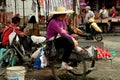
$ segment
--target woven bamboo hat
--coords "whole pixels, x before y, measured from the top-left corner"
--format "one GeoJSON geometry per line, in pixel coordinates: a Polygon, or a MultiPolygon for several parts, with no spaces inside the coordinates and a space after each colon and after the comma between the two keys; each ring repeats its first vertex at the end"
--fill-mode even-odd
{"type": "Polygon", "coordinates": [[[85,9],[91,9],[91,7],[90,6],[86,6],[85,9]]]}
{"type": "Polygon", "coordinates": [[[48,14],[52,14],[50,15],[55,14],[62,14],[73,13],[74,11],[73,10],[69,10],[62,6],[58,6],[60,7],[56,7],[58,8],[54,11],[52,11],[48,14]]]}

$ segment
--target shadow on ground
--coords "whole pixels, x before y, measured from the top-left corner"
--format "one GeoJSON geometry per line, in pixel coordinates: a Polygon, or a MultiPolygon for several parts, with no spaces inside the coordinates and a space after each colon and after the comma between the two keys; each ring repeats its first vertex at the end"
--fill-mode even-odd
{"type": "MultiPolygon", "coordinates": [[[[40,76],[38,75],[30,77],[29,75],[26,75],[26,80],[55,80],[53,76],[40,76]]],[[[58,75],[58,77],[62,80],[83,80],[82,78],[83,77],[70,76],[72,75],[66,74],[61,74],[63,75],[58,75]]],[[[86,77],[86,79],[83,79],[86,80],[98,80],[95,78],[86,77]]]]}

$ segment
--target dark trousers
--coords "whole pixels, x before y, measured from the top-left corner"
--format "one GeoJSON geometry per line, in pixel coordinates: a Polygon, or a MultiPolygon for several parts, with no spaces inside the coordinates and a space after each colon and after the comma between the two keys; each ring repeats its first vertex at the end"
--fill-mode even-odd
{"type": "Polygon", "coordinates": [[[91,23],[86,23],[86,33],[91,33],[90,24],[91,23]]]}
{"type": "Polygon", "coordinates": [[[56,49],[62,49],[60,48],[64,49],[63,56],[62,57],[62,61],[67,62],[69,62],[69,58],[71,53],[74,48],[74,44],[72,40],[66,37],[62,37],[55,39],[55,45],[56,49]]]}

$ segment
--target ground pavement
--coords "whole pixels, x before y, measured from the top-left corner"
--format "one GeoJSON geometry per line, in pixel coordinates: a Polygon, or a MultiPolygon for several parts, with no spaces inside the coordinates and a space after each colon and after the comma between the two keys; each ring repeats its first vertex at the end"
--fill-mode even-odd
{"type": "MultiPolygon", "coordinates": [[[[120,49],[120,36],[104,36],[104,38],[102,42],[104,43],[104,48],[108,50],[108,51],[115,50],[117,51],[117,55],[113,58],[112,67],[111,64],[110,60],[100,60],[96,61],[95,70],[89,74],[87,76],[87,80],[120,80],[120,75],[119,77],[120,73],[120,67],[119,69],[120,63],[120,53],[119,55],[120,49]]],[[[41,70],[39,71],[34,71],[29,73],[28,72],[26,76],[28,77],[32,77],[36,80],[49,80],[48,77],[52,75],[51,74],[50,70],[46,70],[46,71],[41,70]],[[44,75],[45,74],[47,75],[44,75]],[[31,76],[32,75],[34,76],[31,76]]],[[[77,80],[75,79],[70,79],[73,80],[77,80]]],[[[66,77],[70,77],[72,76],[68,76],[66,77]]],[[[64,79],[65,80],[68,78],[64,79]]],[[[81,79],[76,79],[79,80],[81,79]]]]}
{"type": "MultiPolygon", "coordinates": [[[[105,60],[100,60],[96,61],[95,70],[89,74],[87,76],[87,80],[120,80],[120,75],[119,77],[120,73],[120,53],[119,55],[120,49],[120,36],[112,36],[114,35],[110,36],[112,35],[108,36],[109,35],[105,36],[104,37],[104,38],[102,42],[104,43],[104,48],[109,51],[114,50],[118,51],[117,52],[117,54],[113,59],[112,65],[111,67],[111,63],[108,59],[107,61],[105,60]]],[[[53,80],[54,79],[49,79],[50,77],[51,75],[52,77],[51,71],[50,69],[46,69],[44,70],[30,70],[30,71],[26,73],[26,80],[53,80]]],[[[71,80],[80,80],[79,78],[75,78],[69,75],[67,76],[65,76],[64,79],[61,80],[68,80],[66,79],[71,80]]],[[[1,78],[0,78],[0,80],[5,80],[1,78]]],[[[61,73],[62,75],[62,72],[61,73]]]]}
{"type": "Polygon", "coordinates": [[[117,52],[117,54],[113,59],[112,65],[111,67],[111,62],[107,60],[108,61],[102,60],[99,61],[99,59],[96,63],[96,70],[89,74],[87,77],[90,77],[94,80],[120,80],[120,75],[119,77],[120,73],[120,67],[119,69],[120,63],[120,53],[119,55],[120,51],[120,36],[105,36],[103,40],[105,49],[109,51],[114,50],[118,51],[117,52]]]}

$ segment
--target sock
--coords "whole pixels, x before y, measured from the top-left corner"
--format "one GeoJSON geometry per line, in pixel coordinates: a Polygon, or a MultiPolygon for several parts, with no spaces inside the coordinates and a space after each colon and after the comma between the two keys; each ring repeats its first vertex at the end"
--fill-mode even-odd
{"type": "Polygon", "coordinates": [[[76,52],[79,53],[82,51],[82,48],[78,46],[76,49],[76,52]]]}

